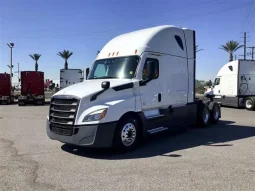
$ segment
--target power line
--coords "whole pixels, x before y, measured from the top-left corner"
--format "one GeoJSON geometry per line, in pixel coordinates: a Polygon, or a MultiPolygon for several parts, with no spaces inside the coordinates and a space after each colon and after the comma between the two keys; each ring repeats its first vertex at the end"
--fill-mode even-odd
{"type": "MultiPolygon", "coordinates": [[[[185,9],[189,9],[195,7],[197,8],[198,7],[202,5],[208,4],[219,1],[221,0],[212,0],[210,1],[204,2],[197,4],[197,3],[186,7],[173,9],[171,11],[171,9],[166,11],[158,12],[155,14],[160,15],[171,12],[180,11],[178,10],[184,11],[185,9]]],[[[149,16],[144,14],[142,15],[138,15],[136,21],[139,20],[144,20],[140,18],[146,18],[147,21],[149,19],[147,18],[154,17],[154,15],[149,15],[149,16]]],[[[225,3],[231,0],[227,0],[222,2],[217,3],[217,5],[225,3]]],[[[103,20],[101,19],[95,19],[97,20],[93,20],[93,22],[103,20]]],[[[56,29],[58,30],[53,30],[56,31],[63,31],[63,29],[56,29]]],[[[50,30],[40,30],[46,32],[48,32],[46,31],[50,32],[50,30]]],[[[117,3],[122,3],[123,1],[117,1],[119,2],[117,3]]],[[[91,26],[95,26],[93,25],[88,25],[85,27],[91,26]]],[[[122,11],[121,14],[126,13],[122,11]]],[[[131,2],[129,1],[125,1],[123,2],[131,2]]],[[[129,22],[130,20],[129,21],[125,21],[125,22],[129,22]]],[[[90,20],[91,22],[91,19],[90,20]]]]}
{"type": "MultiPolygon", "coordinates": [[[[68,35],[55,35],[45,36],[21,37],[3,37],[6,38],[22,38],[26,39],[33,38],[64,38],[74,36],[89,36],[94,34],[98,34],[117,31],[128,29],[130,29],[130,27],[126,27],[124,28],[113,29],[102,31],[97,31],[89,33],[84,33],[68,35]]],[[[185,17],[175,19],[178,20],[183,20],[188,19],[193,17],[202,16],[207,16],[212,15],[223,12],[225,13],[226,12],[250,6],[251,3],[248,3],[248,4],[237,6],[230,9],[223,9],[215,11],[208,12],[206,13],[202,13],[185,17]]],[[[145,27],[151,24],[145,24],[143,25],[137,25],[134,27],[145,27]]],[[[160,22],[166,22],[166,20],[162,21],[160,22]]]]}
{"type": "Polygon", "coordinates": [[[250,6],[248,12],[247,10],[247,15],[246,15],[244,20],[242,29],[246,27],[248,19],[250,15],[252,8],[252,6],[250,6]]]}
{"type": "MultiPolygon", "coordinates": [[[[246,30],[247,30],[252,19],[255,12],[255,6],[253,9],[253,12],[251,12],[251,15],[249,20],[246,26],[246,30]]],[[[251,5],[252,8],[255,3],[255,0],[253,0],[252,4],[251,5]]]]}
{"type": "Polygon", "coordinates": [[[255,49],[255,46],[251,46],[253,47],[246,47],[250,49],[251,49],[251,55],[253,61],[254,57],[255,51],[254,53],[255,49]]]}

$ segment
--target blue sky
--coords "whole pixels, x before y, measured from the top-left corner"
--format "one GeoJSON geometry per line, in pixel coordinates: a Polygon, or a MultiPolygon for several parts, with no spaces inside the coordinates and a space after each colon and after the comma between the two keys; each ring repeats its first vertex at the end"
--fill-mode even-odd
{"type": "MultiPolygon", "coordinates": [[[[17,63],[20,63],[20,70],[34,70],[34,62],[28,55],[34,53],[40,53],[42,55],[39,61],[39,70],[45,72],[45,78],[55,79],[59,79],[59,71],[64,65],[64,60],[55,54],[59,51],[66,49],[73,51],[73,55],[69,60],[69,68],[79,68],[84,69],[92,64],[96,56],[96,52],[102,48],[109,40],[117,35],[139,29],[165,24],[175,25],[180,27],[184,27],[196,30],[196,35],[197,43],[203,50],[197,54],[197,78],[205,80],[213,79],[220,67],[228,61],[228,54],[218,48],[228,40],[236,40],[242,43],[242,32],[247,31],[248,41],[248,46],[255,45],[255,0],[141,0],[74,0],[70,1],[64,0],[0,0],[0,72],[9,72],[9,68],[6,65],[10,63],[10,50],[6,44],[9,42],[14,42],[13,57],[14,71],[17,71],[17,63]]],[[[243,48],[237,52],[237,56],[243,54],[243,48]]],[[[13,81],[17,81],[16,76],[13,81]]]]}

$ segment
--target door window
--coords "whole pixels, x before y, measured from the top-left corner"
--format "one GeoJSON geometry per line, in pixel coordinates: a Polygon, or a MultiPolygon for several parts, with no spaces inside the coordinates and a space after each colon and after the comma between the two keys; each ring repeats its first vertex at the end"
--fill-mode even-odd
{"type": "Polygon", "coordinates": [[[144,67],[142,73],[142,79],[144,80],[148,79],[147,68],[147,63],[152,62],[154,66],[154,72],[153,72],[154,74],[153,79],[157,79],[159,75],[159,63],[157,59],[149,58],[147,58],[145,62],[144,67]]]}
{"type": "Polygon", "coordinates": [[[214,84],[215,85],[219,85],[220,83],[220,78],[216,78],[214,84]]]}

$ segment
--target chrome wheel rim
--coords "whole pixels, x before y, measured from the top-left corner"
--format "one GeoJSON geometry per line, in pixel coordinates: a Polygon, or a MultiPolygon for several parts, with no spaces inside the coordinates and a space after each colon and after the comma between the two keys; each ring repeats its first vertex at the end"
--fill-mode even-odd
{"type": "Polygon", "coordinates": [[[246,106],[247,108],[251,108],[252,106],[252,101],[251,100],[247,100],[246,102],[246,106]]]}
{"type": "Polygon", "coordinates": [[[208,109],[204,108],[203,113],[203,119],[204,123],[207,123],[209,119],[209,113],[208,109]]]}
{"type": "Polygon", "coordinates": [[[216,119],[216,121],[219,117],[219,108],[216,106],[214,109],[214,119],[216,119]]]}
{"type": "Polygon", "coordinates": [[[129,123],[127,123],[127,125],[126,123],[122,129],[121,134],[121,138],[122,142],[125,146],[129,146],[133,144],[136,138],[136,129],[134,125],[135,124],[129,123]]]}

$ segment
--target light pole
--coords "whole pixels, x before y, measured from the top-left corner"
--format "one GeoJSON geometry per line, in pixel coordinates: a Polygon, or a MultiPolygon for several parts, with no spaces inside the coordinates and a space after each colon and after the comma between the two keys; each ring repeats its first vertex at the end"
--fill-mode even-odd
{"type": "Polygon", "coordinates": [[[12,85],[12,75],[13,77],[12,70],[13,67],[12,62],[12,48],[14,47],[14,43],[10,43],[8,44],[7,42],[7,44],[11,50],[10,61],[10,65],[6,65],[10,68],[10,75],[11,87],[12,85]]]}

